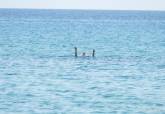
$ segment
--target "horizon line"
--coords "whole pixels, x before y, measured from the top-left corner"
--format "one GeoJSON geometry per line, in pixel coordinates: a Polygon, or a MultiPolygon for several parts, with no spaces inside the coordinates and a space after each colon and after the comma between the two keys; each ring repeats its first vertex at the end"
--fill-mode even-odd
{"type": "Polygon", "coordinates": [[[146,9],[85,9],[79,8],[81,9],[76,8],[78,9],[74,8],[73,9],[69,8],[65,8],[67,9],[61,8],[16,8],[12,7],[14,8],[10,8],[4,7],[6,8],[0,7],[0,9],[15,9],[22,10],[20,9],[31,10],[72,10],[77,11],[75,10],[89,11],[159,11],[157,12],[161,11],[159,12],[164,12],[165,10],[160,10],[156,9],[158,10],[146,9]]]}

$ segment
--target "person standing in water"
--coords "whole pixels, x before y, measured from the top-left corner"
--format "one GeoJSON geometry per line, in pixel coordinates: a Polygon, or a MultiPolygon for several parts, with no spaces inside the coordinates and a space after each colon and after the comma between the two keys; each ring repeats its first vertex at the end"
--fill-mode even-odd
{"type": "Polygon", "coordinates": [[[77,51],[77,47],[73,48],[75,49],[75,57],[77,57],[78,56],[77,51]]]}
{"type": "Polygon", "coordinates": [[[92,57],[95,57],[95,50],[93,48],[92,57]]]}

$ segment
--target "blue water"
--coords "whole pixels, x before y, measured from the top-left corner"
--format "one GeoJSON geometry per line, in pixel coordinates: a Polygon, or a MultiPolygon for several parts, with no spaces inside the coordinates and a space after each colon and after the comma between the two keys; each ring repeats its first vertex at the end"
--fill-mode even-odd
{"type": "Polygon", "coordinates": [[[42,10],[10,9],[0,9],[0,114],[165,114],[165,12],[161,11],[108,11],[54,10],[42,10]],[[74,47],[77,46],[79,56],[84,52],[91,56],[92,49],[96,49],[96,57],[82,57],[74,58],[74,47]]]}

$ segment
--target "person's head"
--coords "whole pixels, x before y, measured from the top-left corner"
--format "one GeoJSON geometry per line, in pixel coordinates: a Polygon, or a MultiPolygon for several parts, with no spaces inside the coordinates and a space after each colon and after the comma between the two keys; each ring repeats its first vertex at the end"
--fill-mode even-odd
{"type": "Polygon", "coordinates": [[[86,54],[87,53],[83,52],[82,56],[86,56],[86,54]]]}

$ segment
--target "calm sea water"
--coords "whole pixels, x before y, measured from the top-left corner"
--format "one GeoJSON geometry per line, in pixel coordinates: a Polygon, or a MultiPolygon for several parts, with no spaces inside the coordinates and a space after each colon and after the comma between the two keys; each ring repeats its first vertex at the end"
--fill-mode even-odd
{"type": "Polygon", "coordinates": [[[165,12],[137,11],[98,11],[50,10],[0,9],[0,114],[165,114],[165,12]],[[84,51],[90,56],[93,48],[96,50],[96,58],[86,57],[82,57],[74,58],[74,48],[76,45],[80,56],[84,51]]]}

